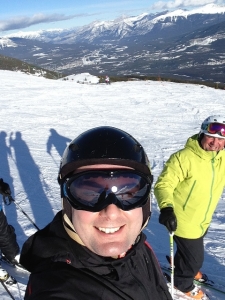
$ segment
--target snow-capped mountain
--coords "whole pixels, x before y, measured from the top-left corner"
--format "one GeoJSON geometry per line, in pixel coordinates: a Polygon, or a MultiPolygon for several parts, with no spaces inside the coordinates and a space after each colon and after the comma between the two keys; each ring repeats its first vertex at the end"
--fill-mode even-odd
{"type": "Polygon", "coordinates": [[[158,73],[162,76],[189,76],[196,79],[223,81],[223,71],[225,64],[225,58],[223,52],[225,48],[225,7],[210,4],[203,7],[189,11],[185,10],[178,10],[171,12],[163,12],[156,14],[150,14],[144,13],[135,17],[122,17],[112,21],[97,21],[83,27],[65,30],[58,29],[45,31],[31,32],[20,32],[0,39],[0,54],[11,56],[32,63],[38,64],[46,68],[55,68],[59,71],[69,74],[88,71],[96,74],[105,73],[118,75],[123,74],[141,74],[146,75],[158,73]],[[10,46],[10,42],[14,43],[14,47],[10,46]]]}
{"type": "Polygon", "coordinates": [[[13,42],[10,38],[3,38],[1,39],[0,37],[0,48],[11,47],[17,47],[17,44],[13,42]]]}

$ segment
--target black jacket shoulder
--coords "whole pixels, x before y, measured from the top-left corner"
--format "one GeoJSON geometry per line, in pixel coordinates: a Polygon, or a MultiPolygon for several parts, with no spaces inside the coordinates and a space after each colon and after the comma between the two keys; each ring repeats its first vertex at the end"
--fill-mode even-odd
{"type": "Polygon", "coordinates": [[[140,234],[140,239],[128,252],[124,258],[117,259],[101,257],[93,253],[83,246],[72,240],[67,234],[62,225],[62,214],[60,211],[49,225],[32,236],[26,241],[22,249],[21,258],[20,262],[31,272],[24,300],[45,300],[49,299],[64,300],[99,300],[146,300],[150,299],[155,300],[172,300],[165,281],[153,252],[145,243],[146,238],[144,234],[140,234]]]}

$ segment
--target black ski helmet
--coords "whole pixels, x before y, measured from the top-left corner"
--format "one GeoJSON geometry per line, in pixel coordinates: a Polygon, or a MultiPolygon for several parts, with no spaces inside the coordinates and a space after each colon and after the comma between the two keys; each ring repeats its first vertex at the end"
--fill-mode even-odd
{"type": "MultiPolygon", "coordinates": [[[[128,133],[120,129],[108,126],[103,126],[91,129],[81,134],[70,143],[65,150],[62,157],[59,170],[58,182],[61,186],[65,179],[77,169],[82,166],[101,164],[120,165],[130,167],[148,176],[152,183],[153,179],[151,174],[148,157],[140,143],[128,133]]],[[[150,208],[150,195],[147,202],[143,207],[143,225],[147,222],[151,213],[150,208]]]]}

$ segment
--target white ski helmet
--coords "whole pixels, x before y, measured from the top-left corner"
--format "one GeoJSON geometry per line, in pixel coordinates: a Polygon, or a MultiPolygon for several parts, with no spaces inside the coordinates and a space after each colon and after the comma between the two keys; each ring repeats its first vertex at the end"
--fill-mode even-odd
{"type": "Polygon", "coordinates": [[[210,116],[204,120],[201,126],[200,132],[199,133],[199,137],[203,132],[206,135],[214,137],[222,138],[225,139],[225,136],[222,135],[220,131],[213,133],[208,132],[208,128],[210,124],[215,123],[223,124],[224,126],[224,131],[225,129],[225,117],[224,117],[220,115],[213,115],[211,116],[210,116]]]}

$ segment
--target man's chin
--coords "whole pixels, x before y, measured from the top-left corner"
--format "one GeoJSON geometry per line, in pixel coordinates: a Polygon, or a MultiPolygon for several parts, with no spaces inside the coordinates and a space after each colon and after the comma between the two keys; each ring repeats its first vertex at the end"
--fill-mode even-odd
{"type": "Polygon", "coordinates": [[[126,253],[128,250],[130,248],[124,245],[116,245],[108,244],[110,245],[105,244],[100,247],[99,246],[97,251],[94,252],[97,254],[104,257],[110,257],[117,258],[125,255],[123,254],[126,253]]]}

